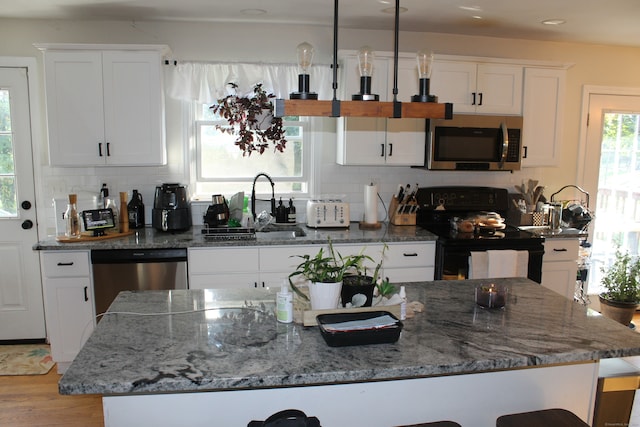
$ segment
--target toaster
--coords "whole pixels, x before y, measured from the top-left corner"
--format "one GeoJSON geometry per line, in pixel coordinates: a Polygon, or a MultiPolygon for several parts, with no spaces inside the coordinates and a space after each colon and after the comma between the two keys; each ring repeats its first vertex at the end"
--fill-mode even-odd
{"type": "Polygon", "coordinates": [[[307,226],[313,228],[328,228],[332,227],[337,228],[341,227],[346,228],[350,226],[350,213],[349,204],[338,199],[312,199],[307,201],[306,214],[307,222],[307,226]]]}

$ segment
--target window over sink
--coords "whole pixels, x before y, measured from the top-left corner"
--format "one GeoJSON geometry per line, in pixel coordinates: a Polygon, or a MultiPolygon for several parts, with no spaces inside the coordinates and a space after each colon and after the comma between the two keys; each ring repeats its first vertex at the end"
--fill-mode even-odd
{"type": "MultiPolygon", "coordinates": [[[[195,178],[192,187],[193,196],[202,200],[208,200],[212,194],[230,195],[240,191],[250,192],[254,177],[261,172],[267,173],[275,182],[278,195],[285,197],[299,197],[308,195],[310,186],[311,153],[312,153],[309,122],[307,118],[294,116],[285,117],[283,124],[286,130],[286,147],[283,153],[277,152],[271,147],[262,154],[255,153],[244,157],[242,152],[234,143],[236,136],[224,133],[216,129],[216,125],[228,124],[225,120],[211,111],[210,105],[193,102],[194,143],[191,159],[191,176],[195,178]]],[[[259,180],[256,184],[256,192],[262,194],[271,194],[271,188],[266,180],[259,180]]]]}

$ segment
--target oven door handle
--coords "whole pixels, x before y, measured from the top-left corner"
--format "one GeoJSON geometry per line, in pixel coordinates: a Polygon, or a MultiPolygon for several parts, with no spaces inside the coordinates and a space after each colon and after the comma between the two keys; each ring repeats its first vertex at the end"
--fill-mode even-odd
{"type": "Polygon", "coordinates": [[[499,169],[503,169],[506,159],[508,151],[509,145],[508,130],[504,121],[503,121],[500,126],[502,134],[502,143],[500,159],[499,165],[499,169]]]}

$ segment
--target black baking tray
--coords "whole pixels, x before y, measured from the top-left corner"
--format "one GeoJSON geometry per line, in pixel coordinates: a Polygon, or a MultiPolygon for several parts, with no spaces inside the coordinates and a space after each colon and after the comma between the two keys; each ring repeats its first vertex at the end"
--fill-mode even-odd
{"type": "Polygon", "coordinates": [[[404,324],[391,313],[383,310],[377,311],[353,313],[344,313],[326,314],[318,315],[316,319],[321,333],[327,344],[332,347],[392,343],[397,342],[404,324]],[[325,325],[329,324],[371,319],[382,316],[387,315],[396,321],[394,324],[383,328],[343,331],[330,331],[326,330],[325,325]]]}

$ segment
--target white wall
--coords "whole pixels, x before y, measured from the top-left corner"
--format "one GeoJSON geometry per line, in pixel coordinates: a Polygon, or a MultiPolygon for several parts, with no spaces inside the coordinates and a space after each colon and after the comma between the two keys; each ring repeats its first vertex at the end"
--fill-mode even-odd
{"type": "MultiPolygon", "coordinates": [[[[402,32],[400,36],[400,50],[410,52],[426,47],[433,49],[436,53],[554,61],[574,64],[568,71],[564,136],[559,167],[525,169],[515,173],[495,173],[429,172],[402,167],[348,167],[335,164],[335,119],[319,119],[315,130],[322,144],[321,159],[315,159],[321,181],[319,193],[345,193],[352,204],[352,220],[358,220],[362,212],[363,185],[373,180],[378,181],[383,199],[387,201],[399,183],[418,183],[422,186],[451,184],[488,185],[509,188],[529,178],[539,179],[549,195],[564,185],[576,183],[582,85],[596,85],[640,88],[640,49],[595,45],[543,42],[428,33],[402,32]]],[[[33,43],[110,43],[168,44],[176,60],[276,62],[294,62],[296,45],[305,39],[316,47],[318,63],[331,63],[333,28],[320,26],[278,26],[225,23],[24,20],[0,19],[0,56],[34,56],[42,67],[42,54],[33,47],[33,43]]],[[[40,146],[36,167],[42,168],[42,199],[38,206],[47,208],[53,196],[65,196],[70,192],[97,192],[102,182],[108,182],[112,192],[140,189],[149,210],[152,204],[154,187],[163,182],[189,182],[185,156],[181,106],[177,101],[167,100],[167,139],[169,150],[169,164],[163,167],[129,168],[52,168],[47,165],[46,146],[40,146]]],[[[340,29],[339,49],[357,49],[366,43],[381,51],[393,51],[393,34],[389,31],[340,29]]],[[[46,143],[44,88],[40,71],[41,104],[33,106],[42,118],[43,127],[35,139],[46,143]]],[[[50,208],[46,212],[48,232],[53,228],[53,212],[50,208]]]]}

